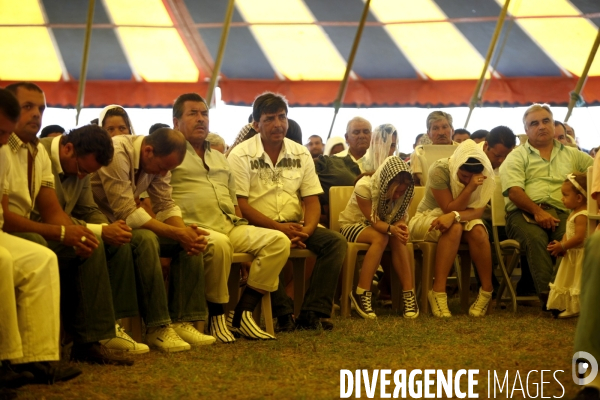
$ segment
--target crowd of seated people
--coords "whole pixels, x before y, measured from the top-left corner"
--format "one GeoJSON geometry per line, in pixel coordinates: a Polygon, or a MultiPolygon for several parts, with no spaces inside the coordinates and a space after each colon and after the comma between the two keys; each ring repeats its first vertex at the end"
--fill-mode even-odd
{"type": "MultiPolygon", "coordinates": [[[[330,319],[348,242],[367,243],[371,246],[361,262],[358,283],[349,296],[359,317],[376,319],[372,304],[374,276],[393,267],[401,281],[405,319],[419,316],[407,243],[411,240],[437,241],[433,287],[426,296],[434,317],[450,318],[446,283],[461,243],[466,243],[481,286],[468,315],[485,317],[496,285],[489,231],[489,201],[497,185],[501,185],[507,209],[506,237],[519,241],[524,256],[523,267],[531,276],[528,289],[537,294],[544,309],[551,289],[557,292],[553,272],[555,257],[577,248],[583,253],[582,218],[588,191],[594,196],[600,187],[585,188],[581,179],[594,159],[577,147],[572,127],[555,120],[548,105],[533,104],[522,117],[527,140],[518,147],[515,134],[505,125],[475,132],[454,128],[451,114],[432,111],[425,122],[426,132],[415,137],[415,152],[425,145],[449,146],[451,156],[434,161],[425,169],[417,156],[403,161],[397,154],[398,131],[391,123],[374,127],[361,116],[348,121],[344,137],[333,137],[324,144],[321,137],[313,134],[303,146],[300,126],[288,118],[288,104],[282,96],[267,92],[256,97],[250,118],[230,147],[216,134],[209,131],[209,106],[199,94],[185,92],[174,101],[172,124],[154,124],[147,135],[137,135],[125,108],[115,104],[104,108],[96,121],[67,132],[57,125],[41,129],[46,102],[44,92],[34,83],[21,82],[0,90],[0,182],[3,197],[0,218],[1,309],[6,323],[0,327],[0,387],[8,388],[30,383],[52,383],[76,378],[82,370],[59,359],[59,325],[64,326],[61,343],[72,342],[71,361],[132,366],[135,356],[150,351],[183,352],[194,346],[234,342],[238,339],[274,340],[251,314],[265,294],[270,293],[277,332],[334,329],[330,319]],[[308,249],[317,256],[299,314],[294,316],[294,304],[279,277],[293,249],[308,249]],[[227,314],[229,272],[234,252],[252,254],[245,286],[235,308],[227,314]],[[329,215],[329,189],[333,186],[354,186],[348,205],[340,215],[329,215]],[[122,329],[119,320],[139,316],[145,323],[144,343],[137,342],[122,329]],[[424,193],[414,216],[407,216],[415,187],[425,182],[424,193]],[[339,220],[341,233],[327,229],[329,218],[339,220]],[[206,321],[206,332],[198,331],[198,321],[206,321]]],[[[567,285],[572,294],[561,303],[556,292],[551,304],[568,304],[568,310],[556,310],[565,317],[578,316],[580,275],[561,276],[560,285],[567,285]]],[[[390,293],[384,282],[379,283],[380,293],[390,293]]],[[[596,162],[595,179],[600,175],[600,163],[596,162]]],[[[583,264],[583,255],[570,262],[583,264]]]]}

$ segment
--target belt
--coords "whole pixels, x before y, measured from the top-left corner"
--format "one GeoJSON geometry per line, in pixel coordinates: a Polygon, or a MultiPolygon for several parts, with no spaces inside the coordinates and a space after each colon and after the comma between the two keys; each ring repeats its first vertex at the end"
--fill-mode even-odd
{"type": "Polygon", "coordinates": [[[557,208],[545,203],[541,203],[540,205],[539,203],[539,207],[543,209],[544,210],[553,209],[557,208]]]}

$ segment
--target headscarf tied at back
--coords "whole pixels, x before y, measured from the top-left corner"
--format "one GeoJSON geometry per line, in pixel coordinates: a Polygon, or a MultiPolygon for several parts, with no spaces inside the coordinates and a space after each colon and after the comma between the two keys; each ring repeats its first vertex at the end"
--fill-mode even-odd
{"type": "Polygon", "coordinates": [[[339,144],[342,144],[345,151],[347,149],[347,145],[344,138],[337,136],[333,136],[328,139],[326,143],[323,155],[327,156],[331,156],[331,152],[333,148],[334,147],[339,144]]]}
{"type": "Polygon", "coordinates": [[[133,127],[133,126],[129,117],[127,113],[121,105],[111,105],[107,106],[101,110],[98,121],[98,126],[102,127],[106,114],[109,110],[116,108],[118,108],[122,109],[125,113],[125,118],[126,118],[125,122],[129,127],[131,136],[135,136],[136,134],[133,127]]]}
{"type": "Polygon", "coordinates": [[[482,174],[487,177],[482,184],[471,194],[467,208],[480,208],[485,206],[491,198],[495,189],[495,175],[491,164],[487,156],[479,145],[472,140],[468,139],[458,146],[449,160],[450,183],[452,194],[455,200],[465,187],[459,180],[457,174],[460,167],[467,162],[468,158],[476,158],[484,167],[482,174]]]}
{"type": "Polygon", "coordinates": [[[393,134],[397,132],[395,127],[391,124],[382,124],[375,128],[372,133],[370,145],[365,155],[365,159],[363,167],[366,172],[369,172],[377,170],[384,160],[389,156],[389,152],[393,141],[393,134]]]}
{"type": "Polygon", "coordinates": [[[371,219],[374,224],[380,219],[393,224],[403,218],[407,211],[414,194],[414,184],[410,170],[407,164],[397,156],[388,156],[371,177],[371,186],[372,202],[371,219]],[[388,200],[386,196],[390,183],[400,172],[407,172],[411,182],[402,198],[397,200],[396,204],[392,210],[390,219],[386,218],[389,213],[386,211],[388,200]]]}

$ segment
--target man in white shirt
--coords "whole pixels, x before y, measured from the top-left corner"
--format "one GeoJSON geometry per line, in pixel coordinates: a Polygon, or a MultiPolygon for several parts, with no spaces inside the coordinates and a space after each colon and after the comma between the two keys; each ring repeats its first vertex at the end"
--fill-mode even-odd
{"type": "MultiPolygon", "coordinates": [[[[181,211],[171,197],[170,171],[182,163],[186,153],[186,139],[180,132],[167,128],[161,128],[146,136],[121,135],[113,137],[114,155],[112,163],[100,169],[91,179],[94,199],[109,221],[124,220],[132,230],[131,244],[134,249],[134,261],[137,266],[145,266],[147,273],[143,274],[138,270],[141,287],[152,287],[163,283],[159,256],[171,258],[169,273],[169,314],[153,319],[147,331],[146,340],[150,347],[169,352],[187,350],[193,345],[207,345],[215,342],[215,337],[200,333],[192,323],[206,319],[205,285],[202,253],[206,246],[208,232],[191,225],[186,226],[181,216],[181,211]],[[142,207],[137,207],[135,200],[143,191],[148,193],[156,218],[152,218],[142,207]]],[[[162,309],[156,306],[164,301],[164,294],[153,298],[145,294],[139,300],[147,300],[141,307],[148,311],[162,309]]]]}
{"type": "MultiPolygon", "coordinates": [[[[60,288],[57,258],[55,254],[47,248],[2,232],[3,212],[0,206],[0,313],[2,320],[0,327],[0,358],[3,362],[0,368],[0,396],[7,395],[6,388],[18,387],[26,383],[49,383],[73,378],[81,374],[81,370],[73,367],[64,367],[59,365],[59,306],[60,288]],[[15,373],[5,362],[10,362],[15,369],[28,372],[15,373]],[[28,369],[37,370],[36,376],[28,369]]],[[[0,89],[0,148],[5,146],[19,119],[20,113],[20,105],[12,93],[4,89],[0,89]]],[[[7,177],[10,172],[10,163],[3,151],[0,151],[0,194],[8,193],[9,189],[7,177]]]]}
{"type": "MultiPolygon", "coordinates": [[[[229,156],[228,160],[235,178],[238,203],[243,215],[253,225],[282,231],[291,241],[292,247],[307,248],[317,254],[317,260],[300,314],[296,320],[296,327],[302,329],[333,329],[333,324],[319,319],[329,317],[332,309],[334,295],[348,243],[341,234],[317,226],[320,214],[318,195],[322,193],[311,155],[305,147],[285,138],[288,125],[286,101],[280,96],[272,93],[266,93],[256,98],[253,107],[253,124],[259,134],[237,146],[229,156]],[[302,201],[306,210],[302,216],[302,201]]],[[[293,303],[280,283],[277,291],[273,293],[273,316],[277,317],[279,325],[286,325],[293,312],[293,303]]]]}
{"type": "Polygon", "coordinates": [[[132,365],[132,360],[118,353],[111,353],[99,341],[115,337],[115,320],[103,242],[87,227],[75,224],[58,203],[49,156],[37,137],[45,107],[45,97],[43,91],[33,83],[15,83],[6,88],[15,95],[21,106],[20,118],[4,149],[4,154],[11,162],[11,173],[8,177],[9,193],[3,195],[4,231],[48,247],[56,253],[59,260],[61,288],[61,310],[62,322],[66,332],[72,336],[74,343],[70,357],[75,360],[101,364],[132,365]],[[29,218],[35,207],[43,222],[36,222],[29,218]]]}
{"type": "Polygon", "coordinates": [[[353,118],[348,122],[346,130],[345,138],[349,148],[341,152],[334,155],[337,157],[346,157],[348,154],[354,162],[359,166],[361,172],[365,172],[363,168],[364,157],[370,145],[372,132],[372,127],[370,121],[358,116],[353,118]]]}

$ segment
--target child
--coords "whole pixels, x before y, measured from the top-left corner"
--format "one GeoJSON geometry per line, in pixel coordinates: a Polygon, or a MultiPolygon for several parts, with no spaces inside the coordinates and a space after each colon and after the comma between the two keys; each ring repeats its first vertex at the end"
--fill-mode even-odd
{"type": "Polygon", "coordinates": [[[400,279],[403,288],[404,310],[403,317],[408,318],[416,318],[419,313],[415,295],[409,254],[406,245],[409,236],[406,221],[406,214],[413,196],[414,185],[409,167],[398,156],[387,157],[372,176],[365,175],[357,183],[346,208],[339,216],[341,232],[349,242],[369,243],[370,246],[364,258],[357,288],[349,295],[360,317],[367,319],[375,319],[376,315],[371,306],[372,293],[370,289],[373,276],[379,265],[383,253],[388,245],[391,249],[393,266],[400,279]]]}
{"type": "Polygon", "coordinates": [[[547,309],[565,310],[558,314],[558,318],[570,318],[579,316],[579,302],[580,284],[584,254],[584,241],[587,235],[587,179],[586,174],[576,173],[568,175],[561,188],[563,205],[572,211],[567,221],[565,234],[560,242],[555,240],[548,245],[548,251],[554,256],[563,256],[555,281],[550,284],[550,292],[547,304],[547,309]]]}

